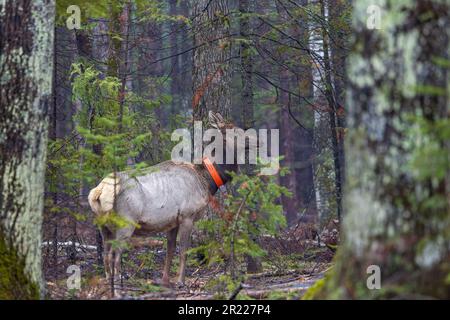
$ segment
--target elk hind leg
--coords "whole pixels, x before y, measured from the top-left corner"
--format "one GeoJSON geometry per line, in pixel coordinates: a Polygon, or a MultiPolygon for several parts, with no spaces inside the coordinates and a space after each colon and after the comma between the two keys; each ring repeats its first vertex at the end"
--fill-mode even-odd
{"type": "Polygon", "coordinates": [[[103,261],[106,278],[108,280],[110,279],[111,275],[111,269],[112,247],[111,242],[113,239],[113,234],[110,230],[105,227],[101,227],[100,232],[102,237],[103,245],[103,261]]]}
{"type": "Polygon", "coordinates": [[[130,225],[129,227],[123,228],[116,231],[115,243],[112,246],[111,251],[110,249],[111,254],[110,258],[112,263],[110,263],[111,267],[113,268],[112,272],[113,272],[114,281],[120,280],[122,271],[121,268],[121,256],[122,252],[133,234],[135,227],[130,225]]]}
{"type": "Polygon", "coordinates": [[[171,264],[176,248],[176,242],[178,231],[178,226],[174,228],[167,232],[167,249],[165,263],[163,272],[162,283],[165,287],[170,285],[170,270],[171,264]]]}

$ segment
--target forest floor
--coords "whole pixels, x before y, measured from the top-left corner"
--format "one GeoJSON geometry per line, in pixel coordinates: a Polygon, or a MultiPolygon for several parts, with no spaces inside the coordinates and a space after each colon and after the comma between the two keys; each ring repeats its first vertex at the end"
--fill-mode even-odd
{"type": "MultiPolygon", "coordinates": [[[[171,289],[159,285],[165,254],[164,241],[154,240],[151,246],[138,247],[125,253],[122,258],[123,280],[115,285],[115,298],[126,299],[216,299],[299,299],[310,286],[323,277],[324,273],[330,268],[334,251],[332,247],[311,239],[293,239],[285,234],[284,236],[263,239],[260,244],[268,254],[262,260],[263,272],[252,274],[245,274],[245,264],[240,265],[241,279],[231,284],[225,275],[223,265],[208,266],[199,264],[196,257],[191,257],[188,266],[185,286],[181,287],[174,285],[171,289]]],[[[103,277],[103,267],[97,263],[96,247],[92,245],[82,245],[76,248],[68,242],[59,244],[57,268],[55,270],[51,250],[43,248],[45,274],[48,299],[111,299],[111,285],[103,277]],[[80,266],[81,289],[68,289],[68,283],[73,272],[67,272],[70,265],[80,266]]],[[[175,258],[172,269],[172,283],[176,280],[175,276],[179,262],[175,258]]]]}

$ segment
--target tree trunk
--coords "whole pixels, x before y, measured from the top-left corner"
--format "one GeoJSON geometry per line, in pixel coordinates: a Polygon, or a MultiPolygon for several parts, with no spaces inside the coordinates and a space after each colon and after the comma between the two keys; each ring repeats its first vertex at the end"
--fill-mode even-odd
{"type": "Polygon", "coordinates": [[[108,70],[107,69],[107,63],[110,53],[108,49],[111,42],[109,38],[108,21],[104,18],[100,18],[96,19],[89,19],[89,23],[93,23],[94,26],[92,30],[92,42],[91,47],[90,58],[93,58],[95,62],[96,68],[106,74],[108,70]]]}
{"type": "MultiPolygon", "coordinates": [[[[120,81],[121,85],[119,91],[119,126],[118,130],[121,134],[123,130],[123,117],[125,105],[125,98],[127,91],[133,89],[126,86],[132,84],[128,81],[128,77],[130,77],[130,56],[129,52],[130,38],[130,30],[131,21],[130,23],[131,9],[131,1],[127,1],[124,5],[121,16],[120,29],[121,38],[122,38],[119,55],[121,58],[121,62],[119,68],[118,67],[119,72],[118,77],[120,81]]],[[[132,159],[127,160],[130,164],[133,162],[132,159]]]]}
{"type": "MultiPolygon", "coordinates": [[[[51,140],[56,141],[57,137],[57,121],[58,113],[57,109],[58,107],[57,90],[57,86],[56,82],[57,78],[56,70],[57,62],[57,50],[56,46],[57,42],[57,30],[55,26],[54,31],[53,48],[54,52],[53,57],[53,64],[52,93],[52,111],[50,115],[50,122],[49,135],[51,140]]],[[[54,212],[51,218],[53,227],[52,242],[52,267],[55,280],[58,274],[58,226],[59,212],[54,212]]],[[[52,204],[55,209],[58,205],[58,192],[55,187],[56,190],[51,193],[52,199],[52,204]]],[[[55,177],[54,185],[58,185],[58,180],[56,176],[55,177]]]]}
{"type": "MultiPolygon", "coordinates": [[[[242,88],[241,92],[242,108],[242,119],[244,130],[251,128],[254,128],[254,110],[253,87],[253,58],[249,41],[251,41],[250,36],[251,30],[250,19],[248,15],[251,11],[249,0],[239,0],[239,11],[241,15],[239,20],[240,26],[240,35],[243,40],[240,45],[241,78],[242,88]]],[[[262,265],[260,259],[247,255],[246,257],[248,273],[256,273],[262,271],[262,265]]],[[[246,151],[244,172],[249,175],[252,167],[249,163],[249,155],[246,151]]],[[[250,236],[253,241],[257,241],[257,238],[251,234],[250,236]]],[[[254,224],[256,223],[251,221],[249,223],[254,224]]]]}
{"type": "MultiPolygon", "coordinates": [[[[337,215],[339,221],[342,215],[342,180],[340,160],[341,160],[340,151],[344,151],[341,146],[342,142],[338,138],[336,115],[337,112],[335,95],[332,83],[331,70],[331,66],[329,54],[329,38],[328,31],[325,25],[322,25],[323,60],[325,77],[324,81],[326,98],[328,102],[330,127],[335,177],[335,191],[337,215]]],[[[325,7],[325,0],[320,0],[321,10],[321,16],[326,22],[325,7]]]]}
{"type": "Polygon", "coordinates": [[[251,31],[250,20],[248,14],[250,13],[249,0],[239,0],[239,10],[241,15],[240,20],[240,35],[243,40],[240,45],[241,75],[242,89],[241,93],[242,105],[242,118],[244,129],[254,128],[254,110],[253,87],[253,79],[252,75],[253,71],[253,58],[249,41],[251,41],[249,35],[251,31]]]}
{"type": "Polygon", "coordinates": [[[339,161],[341,180],[341,185],[345,185],[345,154],[344,141],[346,124],[345,113],[346,108],[345,103],[345,88],[347,81],[346,59],[348,54],[348,40],[350,33],[350,3],[340,0],[328,0],[329,16],[329,22],[330,28],[329,33],[331,37],[330,46],[331,52],[332,74],[336,106],[336,126],[338,142],[339,161]]]}
{"type": "MultiPolygon", "coordinates": [[[[184,113],[191,110],[192,93],[192,77],[190,76],[192,73],[192,56],[189,51],[188,53],[181,54],[180,59],[180,90],[181,100],[180,98],[181,105],[178,111],[182,111],[184,113]]],[[[179,47],[181,52],[185,52],[189,49],[193,47],[193,39],[189,35],[188,29],[188,25],[185,24],[180,31],[179,39],[182,39],[179,47]]],[[[179,8],[179,14],[185,17],[189,17],[189,1],[181,1],[179,8]]]]}
{"type": "MultiPolygon", "coordinates": [[[[302,122],[303,127],[298,127],[295,131],[295,138],[296,142],[295,151],[295,160],[294,171],[296,175],[298,204],[302,222],[318,222],[318,215],[315,196],[313,160],[314,156],[313,140],[314,126],[314,111],[312,106],[303,99],[297,97],[293,99],[296,107],[292,111],[302,122]]],[[[314,97],[312,63],[308,53],[303,51],[296,70],[296,79],[293,80],[297,85],[299,96],[304,97],[309,101],[313,101],[314,97]]],[[[310,44],[309,37],[310,36],[309,27],[310,21],[306,16],[302,16],[294,28],[294,34],[298,40],[302,43],[305,48],[309,48],[310,44]]],[[[305,7],[308,6],[308,0],[304,0],[300,3],[305,7]]]]}
{"type": "MultiPolygon", "coordinates": [[[[152,22],[150,26],[151,30],[151,43],[150,48],[153,53],[153,59],[158,62],[152,64],[151,73],[152,77],[158,78],[163,77],[164,73],[164,65],[162,61],[158,61],[162,55],[162,49],[164,46],[163,40],[160,35],[163,34],[163,30],[162,26],[155,22],[152,22]]],[[[164,117],[164,109],[162,105],[158,104],[154,109],[156,120],[152,126],[152,153],[153,163],[158,163],[164,160],[164,150],[163,143],[161,139],[161,133],[162,129],[165,124],[164,117]]],[[[157,93],[155,90],[151,90],[150,99],[156,98],[157,93]]]]}
{"type": "Polygon", "coordinates": [[[55,7],[53,1],[19,1],[1,0],[0,5],[0,44],[1,60],[0,119],[0,291],[0,299],[37,299],[43,295],[43,286],[41,266],[41,229],[42,219],[45,164],[47,136],[47,114],[52,92],[53,54],[53,38],[55,7]]]}
{"type": "Polygon", "coordinates": [[[229,34],[228,0],[199,0],[194,2],[193,13],[194,46],[196,47],[193,58],[193,97],[192,104],[194,119],[199,120],[207,119],[208,112],[213,111],[221,113],[224,118],[229,118],[231,107],[230,85],[231,75],[230,60],[231,56],[229,34]]]}
{"type": "MultiPolygon", "coordinates": [[[[281,177],[280,178],[280,183],[289,190],[293,194],[289,196],[282,195],[281,199],[288,226],[292,226],[297,222],[298,212],[296,178],[293,168],[294,158],[294,146],[293,123],[288,110],[291,106],[291,98],[289,93],[282,91],[279,98],[280,117],[281,153],[284,157],[282,161],[281,165],[289,168],[291,172],[281,177]]],[[[289,78],[286,70],[281,70],[280,81],[281,86],[284,88],[288,87],[289,78]]]]}
{"type": "MultiPolygon", "coordinates": [[[[105,74],[108,72],[108,67],[107,63],[108,57],[108,47],[110,44],[108,25],[108,20],[101,18],[91,22],[95,23],[92,32],[92,50],[91,54],[93,59],[98,62],[95,66],[105,74]]],[[[103,266],[103,241],[100,230],[96,229],[97,262],[98,265],[103,266]]],[[[102,145],[99,144],[92,146],[93,152],[98,155],[101,155],[102,151],[102,145]]],[[[89,130],[92,131],[93,122],[95,117],[95,110],[93,110],[92,115],[89,121],[89,130]]],[[[80,199],[84,193],[85,194],[87,193],[83,192],[84,185],[80,189],[80,199]]],[[[83,159],[80,163],[81,169],[83,165],[83,159]]]]}
{"type": "MultiPolygon", "coordinates": [[[[289,110],[292,109],[291,83],[293,77],[290,69],[285,65],[282,64],[278,66],[278,71],[279,87],[285,89],[279,91],[278,99],[279,115],[279,123],[281,144],[280,147],[281,155],[285,156],[281,162],[281,166],[289,168],[290,172],[285,175],[280,177],[280,181],[281,185],[287,188],[292,194],[291,196],[282,195],[281,199],[288,226],[294,225],[297,221],[298,216],[297,189],[297,185],[294,164],[295,156],[294,130],[293,126],[294,122],[291,118],[289,110]]],[[[277,2],[276,7],[280,20],[284,23],[290,19],[288,7],[281,2],[277,2]]],[[[288,53],[282,53],[278,58],[283,61],[289,61],[291,57],[288,53]]]]}
{"type": "Polygon", "coordinates": [[[449,59],[450,9],[448,2],[440,1],[388,1],[375,1],[382,10],[384,17],[381,29],[367,29],[366,24],[366,9],[373,1],[355,1],[355,17],[353,26],[356,40],[353,53],[349,58],[349,73],[348,116],[349,130],[347,148],[347,179],[345,199],[346,216],[343,227],[344,239],[338,251],[336,265],[322,291],[323,297],[334,298],[419,298],[428,297],[450,299],[450,292],[448,282],[450,249],[449,228],[450,222],[449,183],[449,136],[439,128],[448,128],[450,124],[448,63],[449,59]],[[370,265],[377,265],[381,271],[381,290],[370,290],[367,285],[370,265]]]}
{"type": "MultiPolygon", "coordinates": [[[[172,99],[171,108],[171,112],[172,116],[176,115],[180,111],[181,107],[180,90],[181,90],[180,81],[181,78],[180,73],[180,57],[178,54],[179,50],[178,41],[178,36],[179,32],[172,30],[169,37],[170,44],[171,66],[170,76],[171,78],[170,88],[170,92],[172,99]]],[[[176,16],[178,12],[177,4],[178,0],[169,0],[169,14],[172,16],[176,16]]],[[[172,22],[171,26],[177,30],[181,27],[180,23],[176,23],[172,22]]],[[[185,39],[182,40],[185,41],[185,39]]]]}

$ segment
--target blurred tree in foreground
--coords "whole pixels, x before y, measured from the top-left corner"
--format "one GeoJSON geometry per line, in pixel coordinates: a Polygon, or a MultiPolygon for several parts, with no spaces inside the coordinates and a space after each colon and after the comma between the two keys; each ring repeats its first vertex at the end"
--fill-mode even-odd
{"type": "Polygon", "coordinates": [[[447,1],[361,1],[355,2],[354,41],[353,53],[349,58],[350,91],[348,95],[349,113],[349,134],[347,147],[347,181],[345,199],[344,240],[338,252],[334,269],[328,277],[309,292],[307,296],[334,298],[450,298],[450,292],[450,206],[449,202],[450,184],[450,153],[449,66],[449,23],[450,7],[447,1]],[[368,288],[373,272],[367,271],[370,265],[380,266],[381,275],[381,288],[373,291],[368,288]],[[381,11],[380,25],[369,28],[367,8],[375,3],[381,11]]]}
{"type": "Polygon", "coordinates": [[[52,76],[54,5],[53,1],[20,1],[1,0],[0,5],[0,68],[1,72],[0,111],[0,299],[36,299],[43,295],[43,287],[41,265],[41,230],[43,203],[43,184],[45,163],[47,132],[47,108],[51,94],[52,76]]]}

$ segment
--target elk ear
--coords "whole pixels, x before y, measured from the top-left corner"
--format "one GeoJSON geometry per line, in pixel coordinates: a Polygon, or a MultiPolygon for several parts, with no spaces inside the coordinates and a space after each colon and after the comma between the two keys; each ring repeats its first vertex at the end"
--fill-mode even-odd
{"type": "Polygon", "coordinates": [[[211,126],[215,128],[219,129],[225,126],[225,122],[222,116],[218,113],[214,113],[213,111],[209,111],[208,116],[208,120],[211,126]]]}

